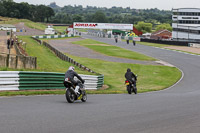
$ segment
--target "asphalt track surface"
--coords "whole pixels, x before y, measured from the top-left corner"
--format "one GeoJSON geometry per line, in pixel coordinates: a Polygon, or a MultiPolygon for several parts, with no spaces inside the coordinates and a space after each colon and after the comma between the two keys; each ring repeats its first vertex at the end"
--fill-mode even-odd
{"type": "Polygon", "coordinates": [[[124,42],[118,42],[116,45],[113,40],[109,39],[92,37],[84,35],[87,38],[92,38],[104,42],[119,46],[143,53],[150,56],[155,57],[168,62],[176,66],[182,70],[184,74],[183,79],[176,85],[168,89],[162,91],[145,93],[134,95],[123,94],[111,95],[88,95],[88,100],[85,104],[79,101],[73,104],[70,104],[65,101],[64,95],[42,96],[34,96],[4,97],[0,98],[0,132],[3,133],[199,133],[200,131],[200,81],[200,63],[199,56],[182,53],[140,45],[133,46],[130,44],[128,45],[124,42]]]}

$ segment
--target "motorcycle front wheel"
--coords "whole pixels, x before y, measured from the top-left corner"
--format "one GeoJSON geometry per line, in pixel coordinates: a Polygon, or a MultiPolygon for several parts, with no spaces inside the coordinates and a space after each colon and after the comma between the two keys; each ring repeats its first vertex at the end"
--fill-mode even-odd
{"type": "Polygon", "coordinates": [[[75,101],[75,97],[76,97],[74,93],[71,89],[67,89],[66,92],[65,96],[66,94],[66,98],[69,103],[73,103],[75,101]]]}
{"type": "Polygon", "coordinates": [[[82,102],[86,102],[87,98],[87,95],[85,91],[83,91],[82,94],[82,99],[81,100],[82,102]]]}
{"type": "Polygon", "coordinates": [[[138,88],[134,87],[133,91],[136,95],[137,93],[137,89],[138,88]]]}

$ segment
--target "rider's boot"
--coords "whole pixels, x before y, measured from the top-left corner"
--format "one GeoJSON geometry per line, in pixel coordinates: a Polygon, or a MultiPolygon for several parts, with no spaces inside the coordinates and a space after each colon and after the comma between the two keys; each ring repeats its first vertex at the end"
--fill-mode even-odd
{"type": "Polygon", "coordinates": [[[81,88],[77,85],[75,89],[76,94],[80,95],[78,94],[81,94],[79,92],[79,88],[81,88]]]}

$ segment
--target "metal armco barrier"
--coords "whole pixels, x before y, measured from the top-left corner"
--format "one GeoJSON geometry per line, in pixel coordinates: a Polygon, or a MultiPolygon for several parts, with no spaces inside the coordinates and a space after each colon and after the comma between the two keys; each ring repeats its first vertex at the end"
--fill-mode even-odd
{"type": "Polygon", "coordinates": [[[66,61],[75,65],[83,70],[85,70],[92,73],[97,73],[87,67],[75,61],[71,58],[67,56],[55,48],[51,46],[51,45],[46,42],[42,42],[42,41],[38,39],[33,37],[34,41],[35,40],[40,44],[42,44],[51,50],[55,55],[61,59],[61,60],[66,61]]]}
{"type": "MultiPolygon", "coordinates": [[[[62,73],[38,72],[34,72],[14,71],[0,71],[0,91],[5,90],[39,90],[58,89],[65,89],[64,84],[63,86],[64,76],[66,74],[62,73]]],[[[97,76],[91,75],[84,75],[80,74],[80,75],[85,81],[85,86],[87,90],[94,90],[98,89],[102,87],[104,83],[104,76],[102,75],[97,76]]]]}

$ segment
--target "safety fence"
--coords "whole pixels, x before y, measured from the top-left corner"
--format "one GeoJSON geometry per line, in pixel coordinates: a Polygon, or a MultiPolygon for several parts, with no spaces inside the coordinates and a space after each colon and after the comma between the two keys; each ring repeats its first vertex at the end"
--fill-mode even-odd
{"type": "Polygon", "coordinates": [[[46,36],[48,35],[38,36],[33,36],[33,38],[41,39],[45,39],[45,38],[49,39],[54,38],[61,38],[70,37],[74,37],[74,35],[73,34],[69,35],[65,34],[67,35],[50,35],[46,36]]]}
{"type": "MultiPolygon", "coordinates": [[[[64,84],[63,86],[64,76],[65,75],[64,73],[42,72],[34,72],[14,71],[0,71],[0,91],[11,90],[42,90],[61,89],[65,89],[64,84]]],[[[94,76],[96,75],[84,75],[80,74],[80,75],[85,81],[85,86],[87,90],[96,90],[102,87],[104,83],[104,76],[102,75],[94,76]]]]}
{"type": "Polygon", "coordinates": [[[188,43],[191,43],[187,41],[182,41],[168,40],[161,40],[147,39],[143,39],[142,37],[141,42],[157,43],[162,44],[172,45],[181,46],[188,46],[188,43]]]}
{"type": "Polygon", "coordinates": [[[10,54],[0,53],[0,67],[16,68],[19,69],[23,68],[32,69],[36,69],[37,67],[37,58],[35,57],[26,56],[18,55],[14,55],[10,54]]]}

